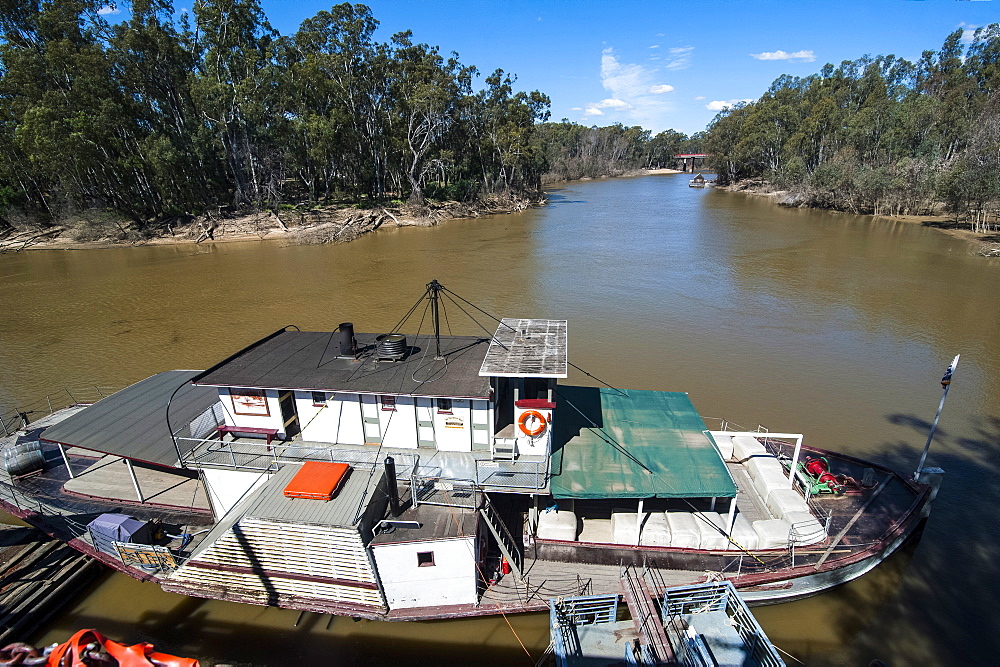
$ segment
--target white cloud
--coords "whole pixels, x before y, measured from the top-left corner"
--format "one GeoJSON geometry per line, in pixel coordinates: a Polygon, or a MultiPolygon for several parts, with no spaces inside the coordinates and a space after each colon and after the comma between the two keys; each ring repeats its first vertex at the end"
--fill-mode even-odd
{"type": "Polygon", "coordinates": [[[742,102],[754,102],[754,99],[732,99],[727,101],[717,100],[709,102],[705,108],[714,111],[720,111],[742,102]]]}
{"type": "Polygon", "coordinates": [[[653,63],[653,56],[642,64],[622,62],[613,48],[607,47],[601,51],[600,71],[601,83],[608,94],[606,98],[599,100],[591,100],[582,105],[584,117],[604,116],[607,122],[620,122],[626,125],[639,125],[653,129],[667,125],[664,115],[673,109],[671,98],[663,95],[674,90],[673,86],[663,83],[662,68],[653,63]]]}
{"type": "Polygon", "coordinates": [[[975,31],[979,26],[962,22],[957,26],[963,29],[961,41],[966,44],[970,44],[974,41],[975,31]]]}
{"type": "Polygon", "coordinates": [[[652,45],[647,48],[651,49],[656,49],[660,48],[660,45],[656,44],[658,45],[652,45]]]}
{"type": "Polygon", "coordinates": [[[627,103],[619,99],[612,99],[605,99],[594,105],[597,108],[631,109],[633,107],[627,103]]]}
{"type": "Polygon", "coordinates": [[[806,62],[814,62],[816,58],[813,50],[802,50],[790,53],[780,50],[770,52],[764,52],[756,54],[748,54],[753,58],[766,61],[775,60],[796,60],[806,62]]]}
{"type": "Polygon", "coordinates": [[[113,15],[121,13],[121,9],[107,5],[98,9],[98,15],[113,15]]]}
{"type": "Polygon", "coordinates": [[[679,47],[670,48],[671,59],[666,66],[669,70],[678,70],[690,67],[690,61],[695,47],[691,46],[679,47]]]}
{"type": "Polygon", "coordinates": [[[703,100],[707,98],[704,96],[697,96],[693,98],[697,101],[699,100],[703,100]]]}

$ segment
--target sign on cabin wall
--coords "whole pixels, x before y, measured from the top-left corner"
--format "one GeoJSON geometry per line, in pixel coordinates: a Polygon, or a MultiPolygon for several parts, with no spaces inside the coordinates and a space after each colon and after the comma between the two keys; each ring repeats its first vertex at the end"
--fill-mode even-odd
{"type": "Polygon", "coordinates": [[[459,417],[454,416],[450,416],[444,420],[445,428],[464,429],[465,427],[464,420],[459,417]]]}
{"type": "Polygon", "coordinates": [[[240,415],[257,416],[270,416],[269,409],[266,396],[262,390],[242,389],[240,390],[230,390],[230,394],[233,405],[234,414],[240,415]]]}

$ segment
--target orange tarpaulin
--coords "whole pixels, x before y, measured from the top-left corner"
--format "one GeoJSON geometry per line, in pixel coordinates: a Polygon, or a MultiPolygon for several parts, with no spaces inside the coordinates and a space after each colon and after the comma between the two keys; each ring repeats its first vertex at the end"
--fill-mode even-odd
{"type": "Polygon", "coordinates": [[[283,493],[285,497],[324,500],[331,499],[350,469],[350,465],[343,463],[333,463],[309,461],[303,464],[301,468],[286,486],[283,493]]]}

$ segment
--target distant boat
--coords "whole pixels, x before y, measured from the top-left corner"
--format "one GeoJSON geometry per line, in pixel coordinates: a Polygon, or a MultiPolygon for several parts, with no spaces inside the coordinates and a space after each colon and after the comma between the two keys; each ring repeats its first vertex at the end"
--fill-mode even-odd
{"type": "Polygon", "coordinates": [[[693,187],[700,188],[706,187],[707,183],[708,183],[703,175],[700,172],[696,177],[689,182],[689,187],[693,187]]]}

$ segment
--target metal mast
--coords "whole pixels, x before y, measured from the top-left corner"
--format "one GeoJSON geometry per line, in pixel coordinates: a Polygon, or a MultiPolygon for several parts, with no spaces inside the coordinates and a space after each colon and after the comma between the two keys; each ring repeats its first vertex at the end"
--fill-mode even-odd
{"type": "Polygon", "coordinates": [[[435,279],[426,285],[429,294],[429,298],[431,302],[432,318],[434,330],[436,349],[435,359],[438,360],[444,359],[441,352],[440,334],[439,297],[439,292],[445,288],[435,279]]]}
{"type": "Polygon", "coordinates": [[[941,381],[943,389],[943,394],[934,420],[929,433],[928,438],[919,461],[916,471],[914,474],[914,479],[919,479],[920,475],[923,470],[924,464],[941,415],[951,382],[953,374],[959,362],[960,355],[956,355],[953,361],[946,371],[941,381]]]}

